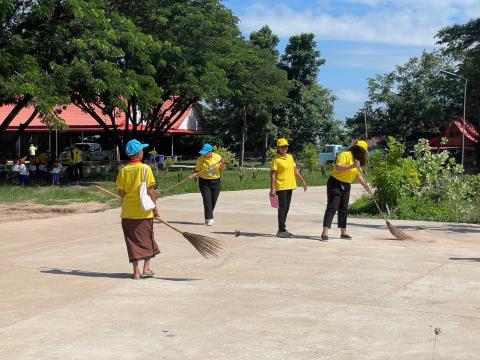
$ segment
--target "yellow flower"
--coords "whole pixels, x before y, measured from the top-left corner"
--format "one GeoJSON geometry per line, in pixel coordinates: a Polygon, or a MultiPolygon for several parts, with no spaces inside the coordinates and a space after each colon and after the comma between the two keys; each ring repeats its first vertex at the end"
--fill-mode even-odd
{"type": "Polygon", "coordinates": [[[418,173],[416,171],[412,171],[410,174],[410,176],[414,177],[418,177],[418,173]]]}
{"type": "Polygon", "coordinates": [[[417,178],[415,182],[417,184],[415,185],[420,185],[421,183],[421,181],[417,178]]]}

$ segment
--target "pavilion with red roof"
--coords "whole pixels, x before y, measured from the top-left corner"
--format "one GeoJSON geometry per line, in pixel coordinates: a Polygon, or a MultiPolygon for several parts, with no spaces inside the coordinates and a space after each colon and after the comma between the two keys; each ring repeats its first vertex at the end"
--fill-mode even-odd
{"type": "MultiPolygon", "coordinates": [[[[27,107],[20,111],[6,129],[4,134],[0,134],[0,141],[4,141],[9,136],[18,131],[21,127],[25,127],[23,131],[23,136],[17,141],[15,153],[23,153],[29,144],[29,139],[34,139],[34,143],[41,146],[46,150],[47,148],[58,154],[72,140],[75,142],[80,139],[94,135],[101,135],[105,133],[104,128],[94,119],[87,113],[83,111],[74,104],[69,104],[61,110],[58,116],[66,122],[67,129],[61,132],[52,129],[42,122],[42,118],[38,114],[25,126],[34,111],[34,107],[27,107]]],[[[173,157],[173,138],[176,136],[195,135],[203,135],[207,134],[202,124],[202,118],[199,105],[194,104],[166,131],[166,135],[171,138],[173,157]]],[[[8,105],[0,107],[0,124],[12,110],[15,105],[8,105]]],[[[119,130],[125,130],[125,113],[120,113],[117,118],[116,125],[119,130]]],[[[97,112],[109,129],[114,127],[110,118],[99,109],[97,112]]],[[[167,116],[171,116],[169,108],[173,105],[171,100],[167,100],[162,107],[165,111],[167,116]]],[[[140,125],[137,130],[142,132],[142,126],[140,125]]]]}

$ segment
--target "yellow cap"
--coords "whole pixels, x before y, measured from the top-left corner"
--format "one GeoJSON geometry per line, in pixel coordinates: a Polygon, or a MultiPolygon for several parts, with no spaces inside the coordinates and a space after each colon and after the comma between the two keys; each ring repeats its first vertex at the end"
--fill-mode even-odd
{"type": "Polygon", "coordinates": [[[277,147],[286,146],[290,145],[289,144],[288,142],[285,138],[281,138],[277,140],[277,147]]]}
{"type": "Polygon", "coordinates": [[[361,140],[356,143],[356,145],[357,145],[361,147],[368,153],[368,143],[366,141],[362,140],[361,140]]]}

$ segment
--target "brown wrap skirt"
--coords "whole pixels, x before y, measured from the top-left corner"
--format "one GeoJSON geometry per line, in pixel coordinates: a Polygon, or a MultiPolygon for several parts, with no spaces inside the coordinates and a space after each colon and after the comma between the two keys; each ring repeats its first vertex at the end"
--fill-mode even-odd
{"type": "Polygon", "coordinates": [[[158,246],[154,239],[153,222],[153,218],[143,219],[130,219],[122,218],[122,227],[124,234],[129,260],[130,264],[135,261],[146,260],[154,257],[160,253],[158,246]]]}

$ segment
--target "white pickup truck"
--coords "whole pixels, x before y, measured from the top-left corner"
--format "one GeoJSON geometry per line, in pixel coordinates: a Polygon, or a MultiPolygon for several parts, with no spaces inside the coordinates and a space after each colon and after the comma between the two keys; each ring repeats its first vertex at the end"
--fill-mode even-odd
{"type": "MultiPolygon", "coordinates": [[[[83,161],[106,161],[113,160],[115,157],[114,150],[103,150],[99,143],[75,143],[74,145],[83,152],[83,161]]],[[[67,146],[64,151],[60,153],[59,159],[62,164],[68,164],[67,155],[68,157],[68,151],[70,151],[70,146],[67,146]]]]}
{"type": "Polygon", "coordinates": [[[334,164],[339,153],[347,149],[345,146],[337,144],[326,144],[322,150],[319,154],[319,160],[321,165],[326,164],[334,164]]]}

